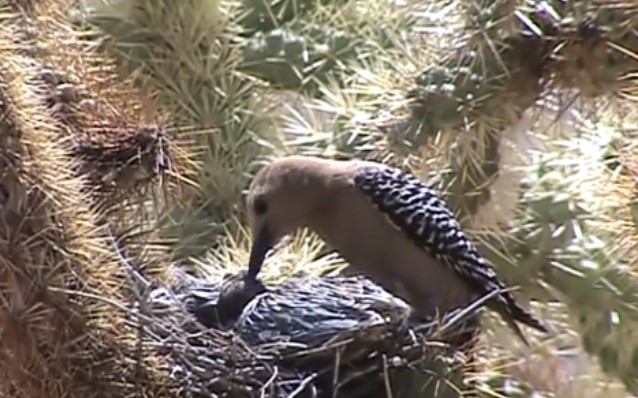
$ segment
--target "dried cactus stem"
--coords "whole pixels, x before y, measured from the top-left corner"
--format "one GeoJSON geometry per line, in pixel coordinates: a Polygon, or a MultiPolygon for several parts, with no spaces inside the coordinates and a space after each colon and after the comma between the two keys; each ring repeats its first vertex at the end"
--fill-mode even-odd
{"type": "Polygon", "coordinates": [[[148,226],[155,216],[153,210],[175,194],[176,183],[182,178],[180,172],[191,163],[174,138],[164,110],[159,110],[152,92],[139,90],[130,79],[123,79],[118,74],[113,60],[98,53],[97,39],[84,34],[85,26],[73,24],[68,11],[77,5],[73,0],[52,2],[41,0],[35,4],[28,19],[33,31],[32,45],[35,50],[28,53],[34,66],[33,83],[42,89],[40,100],[50,112],[62,135],[60,139],[67,140],[70,154],[77,161],[75,171],[84,181],[84,191],[100,218],[98,224],[107,227],[122,242],[126,242],[127,250],[144,253],[145,271],[160,276],[164,273],[155,256],[164,248],[148,245],[148,226]]]}
{"type": "MultiPolygon", "coordinates": [[[[117,266],[96,236],[94,217],[90,210],[90,202],[82,193],[82,180],[73,175],[74,165],[54,120],[43,104],[42,87],[36,82],[33,63],[21,55],[10,26],[4,26],[0,34],[4,62],[0,71],[2,103],[4,107],[3,129],[5,138],[0,145],[0,151],[8,163],[1,182],[7,197],[1,209],[3,222],[0,228],[2,299],[5,304],[1,313],[3,335],[1,339],[2,365],[5,392],[17,397],[99,396],[104,393],[104,380],[122,365],[116,359],[128,343],[115,331],[125,323],[124,315],[103,301],[92,297],[105,294],[115,300],[121,297],[117,266]],[[92,352],[88,358],[84,352],[92,352]]],[[[111,385],[111,392],[118,395],[125,393],[111,385]]]]}
{"type": "Polygon", "coordinates": [[[170,168],[170,152],[168,135],[162,127],[145,127],[130,131],[111,129],[107,126],[95,126],[95,130],[100,130],[101,134],[113,136],[113,142],[109,143],[86,139],[77,141],[73,147],[73,155],[82,162],[82,174],[89,177],[92,185],[104,193],[111,192],[115,195],[108,200],[112,205],[116,200],[116,193],[120,194],[120,204],[122,199],[130,197],[130,191],[146,184],[170,168]]]}

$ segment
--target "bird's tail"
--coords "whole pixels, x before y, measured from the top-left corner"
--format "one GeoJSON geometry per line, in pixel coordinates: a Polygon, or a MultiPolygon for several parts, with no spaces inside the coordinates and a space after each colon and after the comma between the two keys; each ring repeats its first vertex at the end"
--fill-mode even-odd
{"type": "Polygon", "coordinates": [[[499,314],[506,324],[510,327],[523,343],[529,346],[528,342],[517,323],[519,322],[545,334],[549,334],[549,329],[530,313],[517,304],[508,292],[503,292],[500,297],[493,301],[491,307],[499,314]]]}

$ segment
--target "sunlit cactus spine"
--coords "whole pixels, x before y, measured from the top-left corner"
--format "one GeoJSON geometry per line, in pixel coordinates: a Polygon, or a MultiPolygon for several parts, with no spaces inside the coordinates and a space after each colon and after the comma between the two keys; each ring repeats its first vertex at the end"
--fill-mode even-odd
{"type": "MultiPolygon", "coordinates": [[[[340,0],[332,1],[317,0],[308,8],[306,2],[284,2],[274,1],[262,3],[247,1],[233,10],[236,22],[245,29],[240,33],[244,58],[240,70],[257,78],[265,83],[267,94],[272,102],[281,103],[273,114],[272,130],[281,133],[275,140],[271,140],[265,145],[272,146],[266,151],[269,157],[291,152],[340,157],[368,157],[372,147],[379,148],[378,141],[380,134],[368,133],[370,127],[361,125],[361,134],[349,131],[348,115],[340,114],[339,103],[333,108],[324,101],[332,101],[340,97],[334,90],[341,90],[345,93],[352,88],[358,70],[369,70],[372,63],[393,62],[393,56],[403,51],[400,45],[404,33],[412,30],[421,19],[409,4],[388,2],[382,5],[392,10],[391,14],[354,2],[340,0]],[[278,21],[265,28],[248,29],[250,4],[259,4],[255,9],[272,8],[267,14],[278,21]],[[302,119],[313,114],[324,121],[320,130],[310,131],[312,121],[302,119]],[[302,130],[312,137],[301,139],[302,130]],[[385,18],[381,24],[376,21],[381,17],[385,18]],[[282,8],[291,12],[281,12],[282,8]],[[326,116],[333,120],[325,121],[326,116]]],[[[343,94],[345,99],[351,94],[343,94]]]]}
{"type": "Polygon", "coordinates": [[[500,176],[500,155],[503,130],[519,122],[525,110],[533,106],[542,91],[537,55],[527,49],[525,40],[511,40],[497,48],[498,52],[477,46],[458,49],[456,53],[444,59],[442,64],[433,66],[417,77],[415,86],[407,95],[413,100],[411,120],[406,130],[391,133],[399,134],[413,146],[417,147],[429,141],[438,140],[449,143],[448,164],[443,173],[438,176],[439,184],[449,203],[464,223],[470,223],[482,205],[491,200],[499,200],[489,193],[491,186],[500,176]]]}
{"type": "MultiPolygon", "coordinates": [[[[429,137],[435,137],[464,135],[479,136],[474,139],[461,139],[467,142],[485,142],[473,148],[484,147],[483,153],[496,153],[490,147],[493,137],[519,120],[524,111],[533,107],[544,89],[554,86],[559,89],[574,89],[587,97],[631,93],[636,80],[630,72],[636,68],[636,61],[629,55],[638,50],[638,40],[625,28],[637,25],[636,6],[628,3],[618,4],[586,1],[566,3],[558,1],[548,3],[545,7],[535,8],[509,1],[471,1],[462,5],[467,17],[466,32],[442,62],[429,68],[418,77],[408,96],[414,100],[412,121],[408,130],[401,133],[414,143],[419,143],[429,137]],[[484,130],[491,134],[477,134],[484,130]]],[[[451,160],[451,177],[478,175],[483,168],[489,169],[494,160],[488,157],[486,165],[472,171],[473,166],[466,164],[458,170],[458,156],[451,160]]],[[[475,195],[475,186],[484,186],[497,175],[487,171],[482,179],[464,190],[477,200],[482,195],[475,195]]],[[[470,148],[463,149],[473,154],[477,151],[470,148]]]]}
{"type": "MultiPolygon", "coordinates": [[[[638,43],[626,30],[606,25],[609,21],[624,20],[624,26],[635,26],[636,7],[628,4],[606,7],[602,2],[574,2],[567,5],[561,2],[553,2],[543,9],[512,8],[513,2],[501,1],[484,1],[485,10],[466,7],[471,19],[491,26],[499,20],[516,21],[518,29],[503,29],[499,38],[493,43],[480,42],[478,36],[488,40],[489,36],[471,32],[458,42],[454,53],[444,58],[440,64],[430,67],[417,78],[415,86],[407,95],[413,100],[410,129],[403,131],[404,137],[417,146],[430,139],[437,138],[452,142],[447,171],[440,180],[442,189],[449,191],[448,200],[462,217],[473,215],[481,202],[489,200],[489,184],[498,178],[499,156],[498,143],[503,130],[521,121],[525,111],[532,108],[540,97],[542,90],[553,84],[559,89],[576,89],[586,96],[599,96],[610,93],[631,91],[632,76],[626,71],[638,68],[638,63],[621,52],[598,51],[598,47],[603,45],[613,38],[632,52],[638,43]],[[595,67],[585,54],[587,48],[594,51],[600,64],[595,67]],[[505,18],[504,14],[521,11],[516,17],[505,18]],[[561,50],[563,55],[559,57],[554,52],[561,50]]],[[[468,28],[480,29],[468,22],[468,28]]],[[[557,246],[563,242],[551,242],[557,246]]]]}
{"type": "MultiPolygon", "coordinates": [[[[580,335],[583,347],[588,353],[597,357],[603,371],[618,378],[634,394],[638,389],[635,376],[638,364],[638,336],[635,331],[638,324],[638,280],[623,268],[627,267],[614,251],[614,243],[606,240],[591,224],[594,218],[565,187],[556,184],[556,168],[542,163],[534,175],[526,181],[525,194],[520,201],[521,216],[508,232],[510,237],[501,243],[491,242],[483,247],[487,257],[509,281],[523,287],[524,292],[542,301],[560,300],[564,304],[580,335]],[[490,249],[501,246],[502,251],[490,249]]],[[[562,175],[563,179],[568,180],[570,176],[562,175]]]]}
{"type": "Polygon", "coordinates": [[[441,62],[430,67],[418,76],[407,97],[413,101],[411,119],[405,132],[393,132],[401,135],[413,146],[420,146],[426,141],[436,139],[448,142],[451,148],[448,158],[448,166],[439,178],[439,184],[450,205],[465,224],[470,224],[482,205],[491,200],[499,201],[490,194],[491,185],[500,177],[501,146],[503,131],[520,121],[524,112],[535,104],[542,91],[542,74],[543,48],[535,37],[513,36],[487,44],[473,38],[476,32],[471,31],[485,26],[472,27],[479,22],[498,21],[503,11],[502,7],[487,2],[485,9],[474,9],[474,3],[468,12],[478,13],[479,19],[473,17],[466,27],[467,31],[450,49],[451,54],[443,58],[441,62]]]}
{"type": "MultiPolygon", "coordinates": [[[[280,23],[267,30],[258,30],[245,35],[243,42],[244,61],[242,70],[265,80],[274,88],[300,91],[308,97],[317,98],[327,86],[334,85],[344,88],[352,73],[351,63],[364,64],[371,58],[392,50],[395,44],[391,38],[397,34],[395,27],[375,24],[364,16],[356,17],[360,12],[354,4],[343,7],[345,1],[322,1],[316,0],[311,7],[303,8],[305,3],[301,2],[295,6],[306,11],[291,14],[280,23]],[[352,8],[349,12],[343,9],[352,8]]],[[[416,16],[396,23],[402,28],[409,29],[416,16]]],[[[237,10],[239,24],[246,24],[246,16],[237,10]]]]}

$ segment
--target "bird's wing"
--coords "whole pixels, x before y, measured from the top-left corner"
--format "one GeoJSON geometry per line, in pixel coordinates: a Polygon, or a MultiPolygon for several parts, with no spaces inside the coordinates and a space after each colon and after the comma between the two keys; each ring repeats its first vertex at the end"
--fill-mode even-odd
{"type": "Polygon", "coordinates": [[[495,272],[486,262],[473,243],[463,231],[460,224],[445,202],[438,196],[437,192],[417,178],[392,167],[381,165],[365,165],[356,170],[353,179],[354,186],[370,199],[374,206],[382,213],[415,244],[446,266],[450,268],[480,295],[496,290],[501,291],[493,300],[495,305],[499,310],[510,314],[513,318],[539,330],[546,331],[544,327],[516,303],[504,285],[498,278],[495,272]]]}
{"type": "Polygon", "coordinates": [[[475,246],[466,235],[452,212],[434,190],[418,179],[398,169],[382,165],[378,167],[361,167],[354,176],[354,184],[374,205],[382,213],[415,244],[446,266],[450,267],[480,292],[504,288],[503,284],[499,282],[493,269],[487,265],[475,246]]]}

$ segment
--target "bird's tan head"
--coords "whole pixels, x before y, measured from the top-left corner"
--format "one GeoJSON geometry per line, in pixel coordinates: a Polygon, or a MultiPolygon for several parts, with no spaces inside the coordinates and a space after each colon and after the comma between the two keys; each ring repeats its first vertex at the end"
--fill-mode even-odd
{"type": "Polygon", "coordinates": [[[344,162],[304,156],[288,156],[275,161],[262,168],[256,175],[250,185],[246,202],[249,226],[253,236],[253,241],[250,255],[248,275],[256,277],[262,266],[267,252],[285,236],[300,228],[311,226],[313,218],[320,216],[331,202],[331,196],[337,191],[344,176],[344,162]]]}

